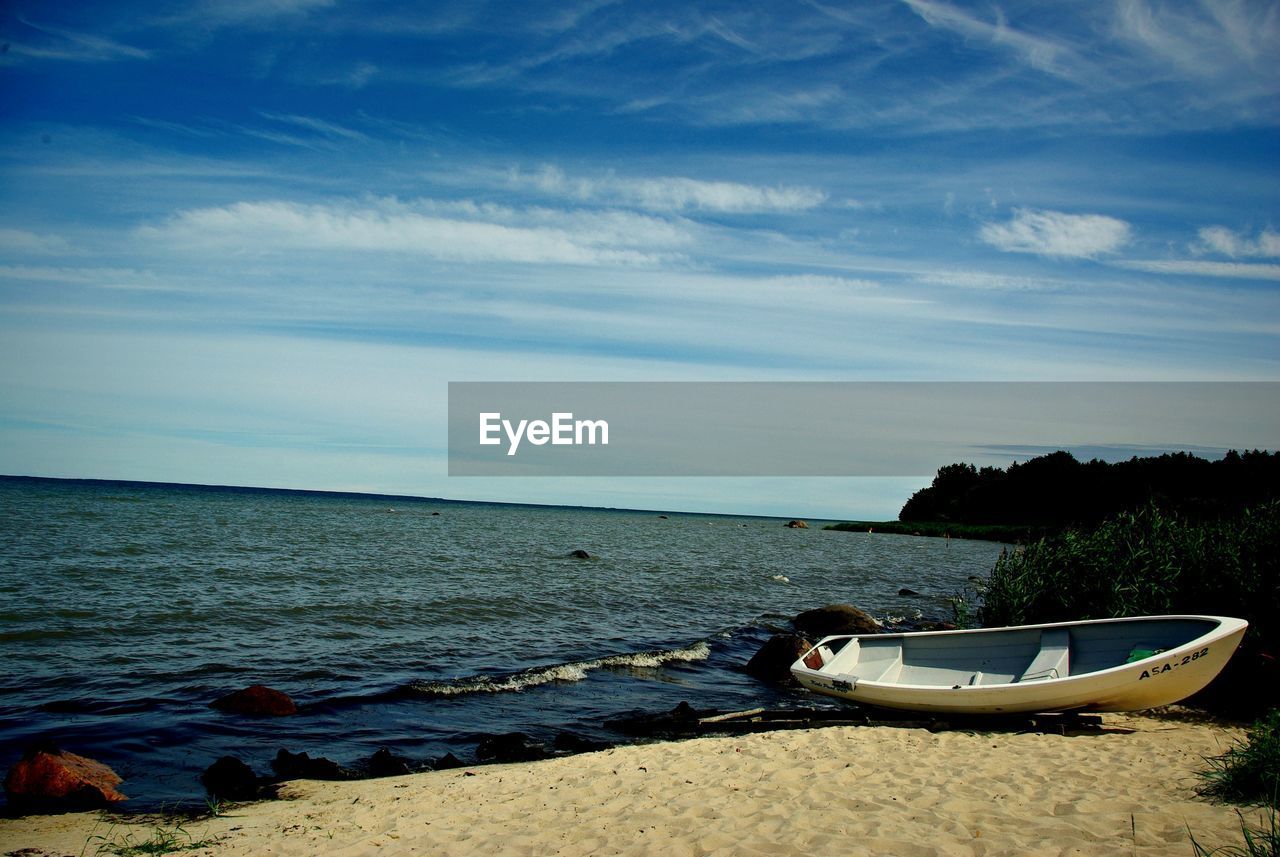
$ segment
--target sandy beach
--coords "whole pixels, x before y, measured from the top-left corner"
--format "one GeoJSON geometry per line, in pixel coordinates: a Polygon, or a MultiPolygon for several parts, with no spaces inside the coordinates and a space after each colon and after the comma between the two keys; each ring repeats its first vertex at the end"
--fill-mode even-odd
{"type": "MultiPolygon", "coordinates": [[[[278,800],[235,806],[220,817],[184,822],[193,840],[214,843],[185,853],[228,855],[499,854],[661,854],[1022,855],[1192,854],[1188,829],[1207,847],[1240,841],[1235,809],[1199,798],[1193,793],[1204,756],[1219,754],[1243,734],[1237,729],[1180,718],[1105,715],[1101,731],[1073,735],[947,732],[885,727],[834,727],[631,746],[542,762],[461,769],[355,782],[296,781],[285,785],[278,800]]],[[[95,812],[0,820],[0,854],[92,855],[103,842],[146,841],[161,820],[108,818],[95,812]]]]}

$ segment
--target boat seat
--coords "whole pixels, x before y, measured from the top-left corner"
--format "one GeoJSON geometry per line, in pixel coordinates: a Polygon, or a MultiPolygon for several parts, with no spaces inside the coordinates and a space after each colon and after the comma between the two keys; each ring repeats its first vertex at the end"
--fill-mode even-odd
{"type": "Polygon", "coordinates": [[[1066,677],[1069,673],[1070,639],[1069,630],[1062,628],[1042,630],[1041,634],[1040,650],[1017,681],[1027,681],[1066,677]]]}

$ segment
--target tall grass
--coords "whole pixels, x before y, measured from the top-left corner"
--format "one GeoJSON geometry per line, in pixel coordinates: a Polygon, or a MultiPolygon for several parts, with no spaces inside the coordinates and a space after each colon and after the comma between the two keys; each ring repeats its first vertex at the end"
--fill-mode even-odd
{"type": "Polygon", "coordinates": [[[1264,803],[1276,808],[1280,799],[1280,709],[1273,709],[1247,732],[1247,741],[1232,746],[1225,754],[1207,759],[1211,767],[1201,775],[1204,784],[1197,790],[1200,794],[1235,803],[1264,803]]]}
{"type": "Polygon", "coordinates": [[[1241,650],[1216,686],[1236,689],[1227,708],[1241,703],[1254,713],[1280,703],[1280,540],[1280,502],[1272,501],[1229,517],[1207,521],[1190,521],[1151,505],[1110,519],[1091,531],[1069,530],[1001,555],[984,586],[979,620],[987,626],[1175,613],[1212,614],[1245,618],[1251,625],[1241,650]]]}
{"type": "Polygon", "coordinates": [[[1200,773],[1203,783],[1197,790],[1202,795],[1234,803],[1267,805],[1267,809],[1259,823],[1251,827],[1239,810],[1242,844],[1233,844],[1211,849],[1202,846],[1192,834],[1191,840],[1195,857],[1280,857],[1280,826],[1277,822],[1277,808],[1280,803],[1280,709],[1273,709],[1248,731],[1246,741],[1235,744],[1222,755],[1208,758],[1209,769],[1200,773]]]}

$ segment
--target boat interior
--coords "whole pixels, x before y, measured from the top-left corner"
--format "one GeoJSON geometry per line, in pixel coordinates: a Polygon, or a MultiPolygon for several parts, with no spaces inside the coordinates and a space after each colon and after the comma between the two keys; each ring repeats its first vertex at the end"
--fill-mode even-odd
{"type": "Polygon", "coordinates": [[[819,646],[823,674],[853,677],[859,681],[928,686],[994,685],[1058,679],[1100,671],[1182,646],[1214,629],[1218,624],[1208,619],[1137,620],[1043,628],[1022,628],[929,634],[893,634],[869,637],[831,638],[819,646]]]}

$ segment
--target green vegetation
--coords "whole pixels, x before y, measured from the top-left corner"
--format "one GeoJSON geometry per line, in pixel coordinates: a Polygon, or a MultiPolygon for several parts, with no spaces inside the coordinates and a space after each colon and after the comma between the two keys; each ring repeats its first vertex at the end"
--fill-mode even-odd
{"type": "Polygon", "coordinates": [[[1200,794],[1235,803],[1265,803],[1276,809],[1280,794],[1280,709],[1272,709],[1267,716],[1260,720],[1248,731],[1246,741],[1235,745],[1222,755],[1207,759],[1211,767],[1200,775],[1205,782],[1198,790],[1200,794]]]}
{"type": "Polygon", "coordinates": [[[1111,463],[1095,459],[1084,464],[1063,450],[1002,469],[959,463],[940,468],[930,486],[915,493],[898,514],[900,522],[918,523],[1019,525],[1054,529],[1095,525],[1119,513],[1151,504],[1190,518],[1212,518],[1280,497],[1280,453],[1257,451],[1227,453],[1226,457],[1212,462],[1183,452],[1111,463]]]}
{"type": "Polygon", "coordinates": [[[1280,800],[1280,709],[1273,709],[1251,728],[1244,743],[1238,743],[1222,755],[1209,758],[1210,769],[1201,773],[1204,784],[1197,790],[1202,795],[1236,803],[1269,805],[1262,825],[1252,827],[1246,823],[1242,814],[1240,822],[1243,845],[1230,845],[1208,850],[1191,837],[1195,857],[1280,857],[1280,827],[1277,823],[1277,807],[1280,800]]]}
{"type": "Polygon", "coordinates": [[[1257,827],[1250,827],[1239,812],[1243,845],[1227,845],[1212,849],[1205,848],[1191,835],[1194,857],[1280,857],[1280,827],[1277,823],[1277,811],[1273,807],[1267,814],[1265,822],[1257,827]]]}
{"type": "Polygon", "coordinates": [[[215,846],[220,840],[216,837],[206,838],[198,840],[179,823],[175,823],[172,827],[155,825],[146,839],[139,839],[133,832],[114,836],[116,825],[112,825],[105,835],[91,835],[86,841],[81,853],[81,857],[93,846],[95,855],[109,854],[118,857],[141,857],[145,855],[160,855],[215,846]]]}
{"type": "Polygon", "coordinates": [[[1272,501],[1227,517],[1196,521],[1149,505],[1135,512],[1123,513],[1091,530],[1070,529],[1011,552],[1004,552],[982,588],[981,624],[994,626],[1126,616],[1183,613],[1226,615],[1247,619],[1251,625],[1243,644],[1217,681],[1197,698],[1200,703],[1225,711],[1257,713],[1280,702],[1280,548],[1280,502],[1272,501]]]}

